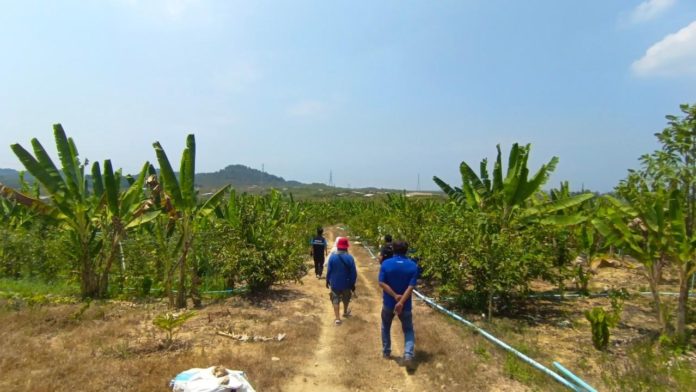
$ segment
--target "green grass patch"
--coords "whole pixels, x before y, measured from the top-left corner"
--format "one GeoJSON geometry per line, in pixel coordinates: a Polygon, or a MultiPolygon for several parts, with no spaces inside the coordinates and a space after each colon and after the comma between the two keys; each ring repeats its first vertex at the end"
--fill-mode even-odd
{"type": "Polygon", "coordinates": [[[0,278],[0,292],[10,296],[15,295],[25,298],[40,295],[49,295],[70,297],[71,296],[79,296],[80,291],[78,285],[65,282],[52,282],[50,283],[42,281],[26,279],[22,279],[18,280],[5,278],[0,278]]]}
{"type": "Polygon", "coordinates": [[[696,369],[686,356],[678,355],[671,351],[660,347],[652,342],[642,342],[633,347],[628,354],[628,360],[619,364],[610,357],[605,358],[604,365],[603,380],[612,390],[641,392],[653,391],[657,392],[678,391],[696,391],[696,369]]]}

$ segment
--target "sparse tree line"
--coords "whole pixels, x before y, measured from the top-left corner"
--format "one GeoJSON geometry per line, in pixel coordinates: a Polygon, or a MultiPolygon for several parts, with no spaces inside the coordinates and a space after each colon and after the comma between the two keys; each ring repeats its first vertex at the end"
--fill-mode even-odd
{"type": "Polygon", "coordinates": [[[572,193],[567,182],[548,192],[542,190],[558,161],[555,157],[532,173],[527,164],[532,147],[513,144],[505,163],[499,147],[494,163],[483,160],[476,170],[464,161],[460,167],[462,186],[451,186],[435,176],[434,181],[446,193],[446,199],[412,199],[395,193],[376,201],[341,199],[300,203],[275,191],[261,197],[235,193],[223,188],[206,200],[198,196],[194,184],[195,140],[189,135],[177,176],[159,143],[153,144],[159,170],[147,162],[136,177],[126,176],[128,187],[121,189],[122,174],[108,161],[92,164],[90,177],[85,174],[86,162],[79,161],[76,146],[58,124],[54,130],[61,167],[56,166],[38,141],[32,140],[33,154],[16,144],[11,147],[30,174],[37,180],[46,199],[39,198],[39,189],[23,182],[21,190],[0,186],[0,206],[3,210],[0,245],[0,276],[16,278],[36,277],[47,280],[60,276],[79,281],[83,297],[102,298],[129,288],[148,294],[152,288],[161,288],[173,306],[185,307],[187,296],[199,305],[201,284],[211,282],[229,289],[241,284],[257,292],[280,282],[299,279],[305,272],[306,239],[316,223],[345,222],[355,234],[376,243],[386,232],[410,242],[423,270],[423,276],[435,285],[439,293],[456,298],[464,306],[486,311],[489,316],[504,311],[530,291],[530,282],[540,279],[555,284],[562,293],[570,280],[577,291],[587,293],[590,276],[588,265],[598,254],[621,248],[641,263],[652,297],[656,317],[665,335],[680,341],[686,340],[689,282],[696,271],[696,238],[694,232],[696,189],[696,106],[682,105],[683,116],[668,116],[668,126],[657,135],[662,148],[640,158],[641,165],[617,185],[613,194],[572,193]],[[678,271],[678,306],[667,306],[658,294],[664,268],[678,271]],[[586,263],[574,263],[578,257],[586,263]]]}

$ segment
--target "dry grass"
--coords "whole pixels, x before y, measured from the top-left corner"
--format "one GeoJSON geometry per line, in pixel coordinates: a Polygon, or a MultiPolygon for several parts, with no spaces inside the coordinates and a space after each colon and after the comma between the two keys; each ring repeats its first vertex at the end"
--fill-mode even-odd
{"type": "MultiPolygon", "coordinates": [[[[218,365],[245,371],[258,391],[303,390],[317,384],[317,372],[328,375],[328,380],[340,390],[359,391],[409,391],[419,389],[489,391],[562,390],[559,386],[536,371],[517,362],[476,334],[418,301],[414,302],[417,369],[409,375],[393,362],[381,359],[379,331],[380,296],[376,281],[377,269],[364,250],[357,246],[351,250],[361,261],[360,297],[354,301],[354,315],[338,328],[333,326],[323,281],[307,278],[304,285],[289,285],[260,297],[227,299],[210,303],[183,326],[170,348],[163,344],[164,333],[152,325],[152,320],[167,309],[164,303],[96,302],[90,304],[50,305],[12,309],[0,301],[0,375],[0,389],[18,391],[168,391],[168,380],[187,368],[218,365]],[[217,331],[264,336],[286,333],[284,341],[247,343],[216,335],[217,331]],[[300,387],[288,389],[287,384],[300,376],[300,387]],[[329,368],[316,365],[317,357],[328,359],[329,368]]],[[[674,390],[686,390],[695,377],[696,354],[676,364],[672,358],[659,354],[647,355],[649,347],[637,352],[657,330],[648,297],[636,297],[625,303],[621,325],[612,331],[612,345],[607,353],[599,353],[592,347],[588,324],[583,315],[584,310],[597,306],[609,307],[609,299],[601,298],[561,301],[529,300],[516,317],[500,318],[483,327],[546,365],[557,359],[601,390],[631,390],[636,384],[614,383],[609,379],[635,379],[647,383],[661,383],[674,390]],[[656,369],[654,377],[639,378],[647,369],[656,369]]],[[[606,268],[594,276],[594,285],[622,287],[622,281],[640,290],[639,271],[606,268]]],[[[397,319],[391,328],[395,354],[399,355],[404,342],[397,319]]],[[[474,315],[467,315],[471,320],[484,323],[474,315]]]]}
{"type": "Polygon", "coordinates": [[[153,318],[166,309],[161,303],[136,305],[122,302],[94,304],[77,317],[83,305],[61,305],[11,311],[5,310],[0,313],[0,338],[5,343],[0,353],[0,390],[57,391],[80,391],[168,390],[168,381],[181,371],[194,367],[206,367],[219,364],[232,369],[245,370],[256,389],[266,391],[282,390],[282,380],[290,378],[308,346],[315,343],[317,318],[311,315],[312,301],[294,290],[279,290],[264,298],[250,300],[235,298],[209,305],[186,323],[175,337],[175,344],[167,348],[162,343],[163,333],[151,324],[153,318]],[[279,342],[244,343],[216,335],[217,330],[268,336],[286,333],[286,338],[279,342]],[[272,357],[279,357],[280,361],[272,361],[272,357]]]}

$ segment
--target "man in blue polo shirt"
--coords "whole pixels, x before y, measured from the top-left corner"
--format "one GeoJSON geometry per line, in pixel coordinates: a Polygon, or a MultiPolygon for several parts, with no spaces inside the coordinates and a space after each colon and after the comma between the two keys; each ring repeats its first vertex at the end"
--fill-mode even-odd
{"type": "Polygon", "coordinates": [[[418,268],[415,262],[405,256],[408,250],[408,244],[404,241],[398,241],[393,244],[394,256],[381,264],[379,275],[379,284],[383,291],[383,306],[381,315],[382,323],[381,329],[383,349],[383,357],[391,358],[391,338],[390,334],[392,321],[396,314],[399,318],[401,323],[405,341],[403,363],[410,371],[414,367],[415,335],[413,326],[411,294],[417,284],[418,268]]]}

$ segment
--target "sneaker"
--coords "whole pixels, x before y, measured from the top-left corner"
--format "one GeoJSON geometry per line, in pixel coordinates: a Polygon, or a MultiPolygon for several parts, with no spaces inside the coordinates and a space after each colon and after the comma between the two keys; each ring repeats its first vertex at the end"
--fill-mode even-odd
{"type": "Polygon", "coordinates": [[[392,358],[390,353],[383,353],[382,356],[383,359],[390,359],[392,358]]]}
{"type": "Polygon", "coordinates": [[[316,275],[317,279],[321,279],[321,275],[318,274],[316,275]]]}
{"type": "Polygon", "coordinates": [[[335,320],[335,325],[341,325],[342,323],[342,321],[338,319],[335,320]]]}
{"type": "Polygon", "coordinates": [[[343,317],[350,317],[351,315],[352,308],[351,310],[350,308],[344,312],[343,317]]]}

